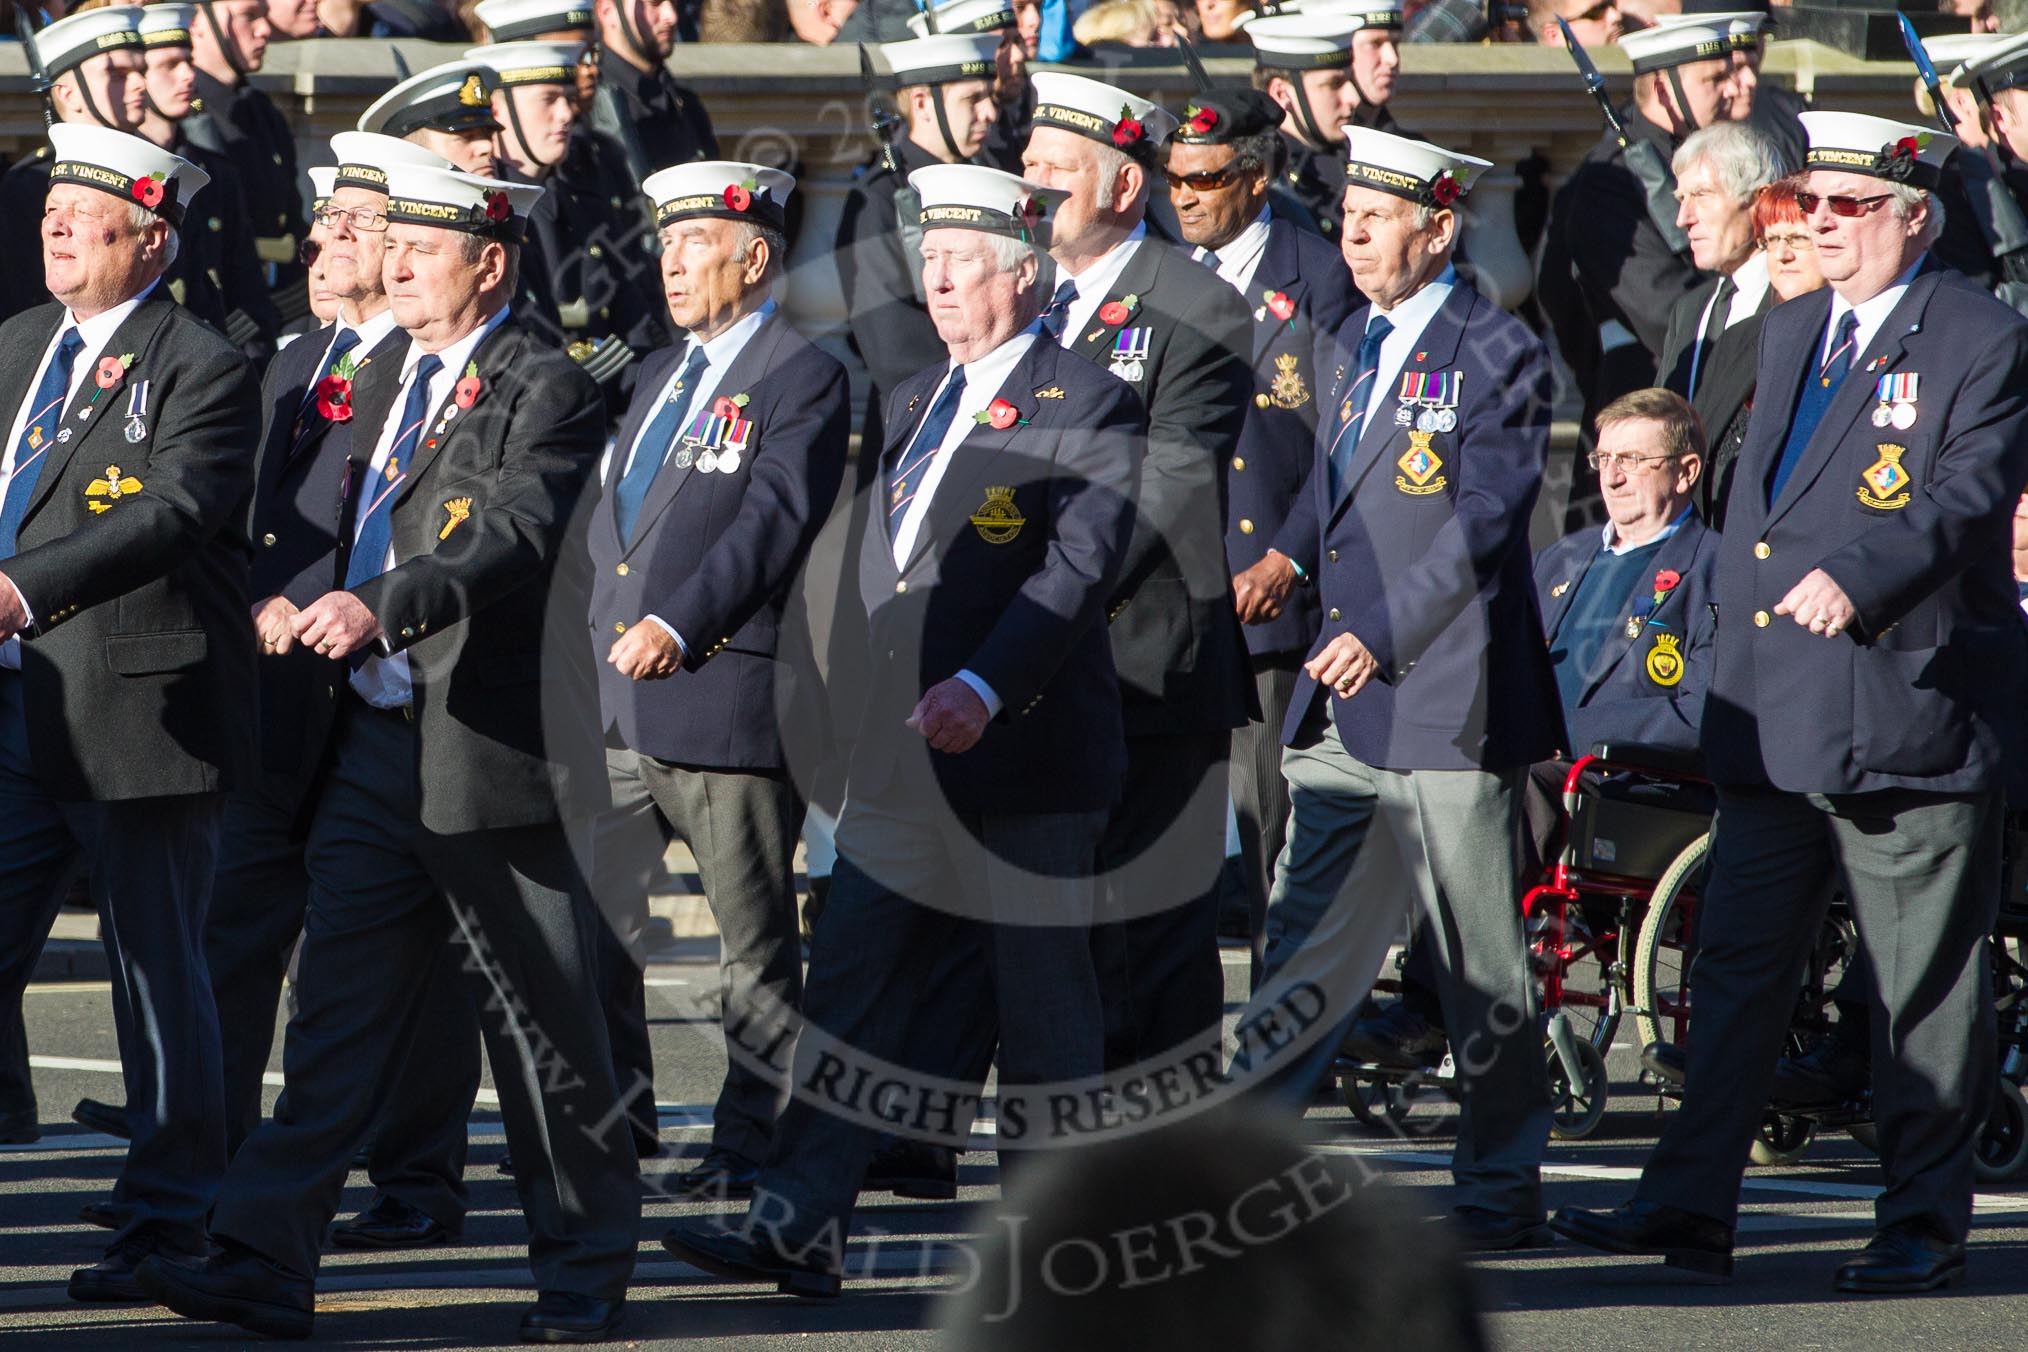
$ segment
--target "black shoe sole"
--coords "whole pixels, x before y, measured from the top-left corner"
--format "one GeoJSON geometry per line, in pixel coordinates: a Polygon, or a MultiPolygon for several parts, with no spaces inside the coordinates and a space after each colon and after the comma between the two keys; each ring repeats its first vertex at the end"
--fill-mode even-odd
{"type": "Polygon", "coordinates": [[[334,1229],[331,1235],[331,1242],[334,1247],[351,1250],[400,1250],[439,1246],[455,1242],[458,1237],[439,1227],[432,1233],[417,1237],[382,1236],[354,1229],[334,1229]]]}
{"type": "Polygon", "coordinates": [[[868,1180],[866,1191],[886,1191],[897,1197],[918,1200],[941,1201],[955,1200],[958,1190],[955,1181],[942,1179],[923,1179],[868,1180]]]}
{"type": "Polygon", "coordinates": [[[73,1121],[89,1130],[123,1140],[131,1139],[131,1131],[123,1115],[116,1119],[108,1114],[102,1115],[96,1108],[85,1108],[81,1102],[73,1111],[71,1115],[73,1121]]]}
{"type": "Polygon", "coordinates": [[[103,1229],[118,1230],[122,1223],[118,1215],[109,1205],[101,1203],[88,1203],[80,1208],[79,1219],[84,1223],[103,1229]]]}
{"type": "Polygon", "coordinates": [[[152,1304],[151,1297],[135,1282],[112,1282],[94,1278],[82,1282],[74,1275],[67,1286],[68,1294],[71,1301],[87,1304],[152,1304]]]}
{"type": "Polygon", "coordinates": [[[1492,1236],[1459,1231],[1457,1243],[1460,1251],[1465,1254],[1504,1252],[1554,1247],[1554,1232],[1547,1222],[1517,1231],[1508,1236],[1492,1236]]]}
{"type": "Polygon", "coordinates": [[[700,1202],[727,1199],[744,1199],[753,1197],[755,1181],[717,1185],[687,1185],[680,1181],[668,1189],[666,1195],[672,1200],[686,1202],[700,1202]]]}
{"type": "Polygon", "coordinates": [[[1841,1277],[1834,1280],[1834,1288],[1841,1293],[1890,1296],[1919,1294],[1948,1288],[1961,1284],[1966,1278],[1966,1268],[1961,1265],[1943,1270],[1925,1281],[1917,1283],[1875,1284],[1859,1279],[1841,1277]]]}
{"type": "Polygon", "coordinates": [[[310,1337],[315,1315],[300,1310],[237,1298],[227,1297],[183,1285],[145,1264],[138,1283],[149,1298],[184,1318],[234,1325],[265,1337],[294,1340],[310,1337]]]}
{"type": "Polygon", "coordinates": [[[1720,1283],[1729,1281],[1733,1272],[1733,1256],[1729,1253],[1717,1253],[1706,1250],[1633,1245],[1553,1219],[1547,1224],[1550,1230],[1574,1242],[1600,1251],[1623,1256],[1660,1257],[1667,1266],[1678,1269],[1707,1282],[1720,1283]]]}
{"type": "Polygon", "coordinates": [[[520,1340],[525,1343],[561,1344],[601,1342],[609,1340],[618,1330],[622,1321],[616,1316],[595,1328],[574,1329],[549,1326],[533,1326],[523,1322],[520,1331],[520,1340]]]}
{"type": "Polygon", "coordinates": [[[713,1275],[747,1284],[775,1283],[778,1292],[808,1299],[835,1299],[840,1295],[842,1279],[828,1274],[776,1272],[730,1263],[705,1252],[691,1249],[673,1237],[665,1235],[660,1242],[666,1251],[678,1259],[713,1275]]]}

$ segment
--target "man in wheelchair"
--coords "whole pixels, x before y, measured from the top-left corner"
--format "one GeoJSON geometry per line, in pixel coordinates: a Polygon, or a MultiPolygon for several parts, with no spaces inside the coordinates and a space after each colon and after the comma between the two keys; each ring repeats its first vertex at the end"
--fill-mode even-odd
{"type": "MultiPolygon", "coordinates": [[[[1642,746],[1695,757],[1714,634],[1712,577],[1718,536],[1703,524],[1693,505],[1706,454],[1702,428],[1688,403],[1667,389],[1649,388],[1627,394],[1600,411],[1591,456],[1609,519],[1603,529],[1587,527],[1545,548],[1536,558],[1534,578],[1572,757],[1600,743],[1642,746]]],[[[1397,1068],[1426,1067],[1441,1059],[1447,1047],[1429,947],[1418,936],[1403,965],[1401,997],[1356,1023],[1343,1048],[1351,1059],[1397,1068]]],[[[1532,766],[1524,795],[1526,878],[1532,881],[1558,852],[1564,820],[1560,796],[1570,761],[1561,758],[1532,766]]]]}

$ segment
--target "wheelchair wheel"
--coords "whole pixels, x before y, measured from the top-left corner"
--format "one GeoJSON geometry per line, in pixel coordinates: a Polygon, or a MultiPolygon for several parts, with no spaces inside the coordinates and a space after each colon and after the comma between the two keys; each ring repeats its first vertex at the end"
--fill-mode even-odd
{"type": "Polygon", "coordinates": [[[1556,1138],[1566,1140],[1582,1139],[1595,1130],[1604,1117],[1609,1095],[1609,1083],[1604,1056],[1594,1044],[1579,1037],[1571,1039],[1581,1073],[1575,1083],[1557,1051],[1554,1039],[1544,1039],[1552,1117],[1551,1131],[1556,1138]]]}
{"type": "Polygon", "coordinates": [[[2015,1178],[2028,1162],[2028,1102],[2021,1089],[2010,1081],[2001,1078],[1997,1085],[1993,1107],[1975,1147],[1973,1164],[1976,1178],[1980,1183],[1999,1183],[2015,1178]]]}
{"type": "Polygon", "coordinates": [[[1771,1111],[1766,1115],[1750,1149],[1751,1164],[1762,1166],[1787,1166],[1800,1158],[1813,1139],[1815,1127],[1810,1120],[1771,1111]]]}
{"type": "Polygon", "coordinates": [[[1640,1048],[1658,1042],[1680,1043],[1690,1014],[1689,967],[1694,943],[1695,903],[1704,883],[1711,837],[1708,831],[1681,851],[1661,876],[1650,899],[1635,950],[1633,978],[1633,998],[1640,1048]]]}
{"type": "Polygon", "coordinates": [[[1345,1074],[1339,1080],[1341,1098],[1351,1115],[1363,1125],[1373,1130],[1390,1130],[1404,1120],[1413,1104],[1399,1083],[1376,1076],[1345,1074]]]}

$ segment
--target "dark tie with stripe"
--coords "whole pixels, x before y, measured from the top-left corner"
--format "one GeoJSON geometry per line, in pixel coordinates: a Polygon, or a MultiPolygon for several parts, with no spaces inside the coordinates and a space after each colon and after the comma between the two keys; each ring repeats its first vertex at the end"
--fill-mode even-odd
{"type": "Polygon", "coordinates": [[[932,406],[889,477],[889,510],[887,519],[890,542],[895,537],[921,481],[951,428],[965,385],[964,366],[954,368],[942,392],[932,406]]]}
{"type": "Polygon", "coordinates": [[[348,591],[384,572],[391,541],[391,517],[393,500],[405,479],[429,412],[429,381],[443,367],[440,357],[427,353],[418,361],[402,412],[399,429],[381,475],[367,475],[359,491],[356,533],[346,572],[345,587],[348,591]]]}
{"type": "Polygon", "coordinates": [[[1849,309],[1842,318],[1833,336],[1830,351],[1814,374],[1804,380],[1787,439],[1767,483],[1767,502],[1772,506],[1799,462],[1813,435],[1846,377],[1856,353],[1857,315],[1849,309]]]}
{"type": "Polygon", "coordinates": [[[16,553],[19,528],[40,475],[42,464],[58,430],[67,396],[75,359],[84,342],[75,326],[66,332],[48,363],[32,397],[30,412],[15,450],[14,465],[0,509],[0,558],[11,558],[16,553]]]}
{"type": "Polygon", "coordinates": [[[1393,323],[1383,316],[1375,316],[1370,322],[1361,341],[1357,357],[1358,373],[1344,400],[1350,409],[1349,416],[1341,416],[1341,426],[1329,452],[1331,500],[1335,503],[1344,490],[1352,461],[1361,436],[1373,382],[1377,380],[1382,344],[1393,329],[1393,323]]]}
{"type": "Polygon", "coordinates": [[[1053,342],[1060,342],[1064,326],[1067,322],[1069,308],[1079,296],[1075,281],[1066,280],[1059,285],[1050,302],[1040,316],[1042,330],[1053,342]]]}
{"type": "Polygon", "coordinates": [[[638,516],[648,491],[687,419],[701,376],[708,364],[702,346],[695,346],[687,358],[669,395],[635,446],[633,457],[614,492],[616,526],[622,546],[630,545],[638,516]]]}

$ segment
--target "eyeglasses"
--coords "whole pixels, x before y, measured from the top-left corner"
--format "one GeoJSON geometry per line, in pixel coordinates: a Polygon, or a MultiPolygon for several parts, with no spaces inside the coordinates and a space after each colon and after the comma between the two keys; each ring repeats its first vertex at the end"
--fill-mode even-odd
{"type": "Polygon", "coordinates": [[[1865,197],[1839,196],[1824,196],[1806,191],[1796,193],[1796,200],[1799,207],[1806,216],[1813,214],[1820,203],[1837,216],[1843,218],[1855,218],[1870,214],[1881,204],[1891,200],[1891,194],[1882,194],[1865,197]]]}
{"type": "Polygon", "coordinates": [[[1602,453],[1594,452],[1587,455],[1587,462],[1593,471],[1612,470],[1632,474],[1642,473],[1676,459],[1675,455],[1640,456],[1627,453],[1602,453]]]}
{"type": "Polygon", "coordinates": [[[1799,253],[1813,246],[1813,238],[1807,233],[1768,234],[1757,241],[1757,247],[1764,252],[1777,252],[1799,253]]]}
{"type": "Polygon", "coordinates": [[[356,232],[383,232],[388,228],[389,218],[383,213],[370,208],[357,208],[349,209],[330,205],[315,217],[316,221],[328,229],[336,229],[343,225],[356,232]]]}
{"type": "Polygon", "coordinates": [[[1228,165],[1220,170],[1184,175],[1179,175],[1165,171],[1164,175],[1171,190],[1187,187],[1196,192],[1208,192],[1222,189],[1232,184],[1240,175],[1235,165],[1228,165]]]}

